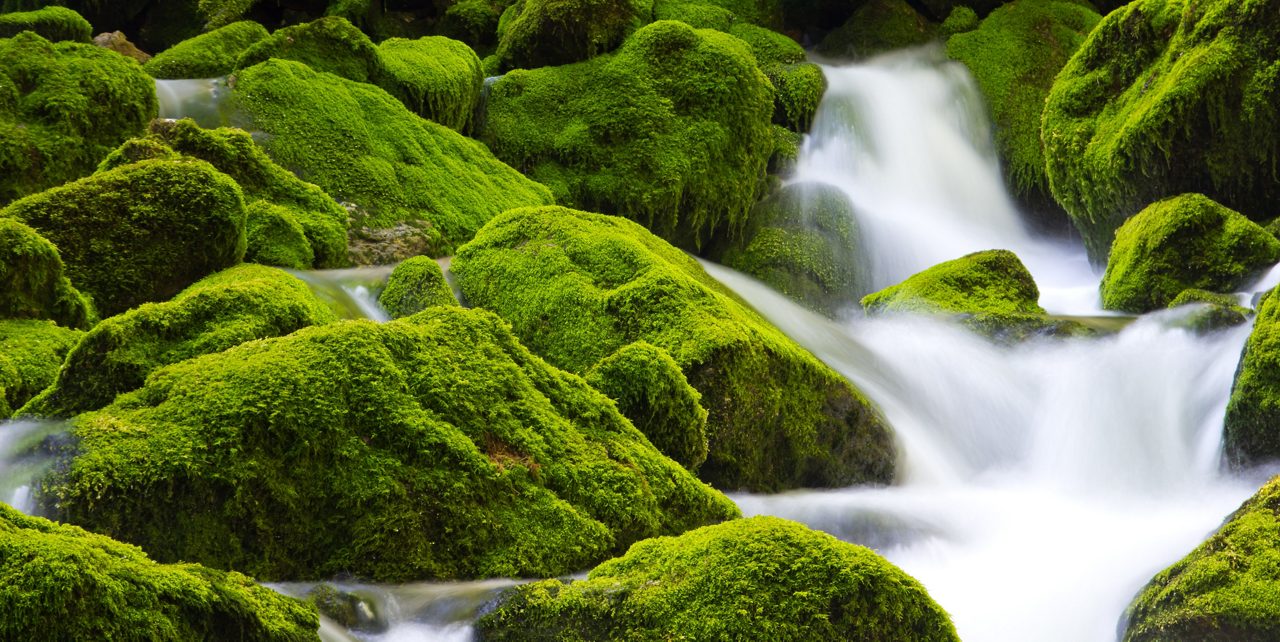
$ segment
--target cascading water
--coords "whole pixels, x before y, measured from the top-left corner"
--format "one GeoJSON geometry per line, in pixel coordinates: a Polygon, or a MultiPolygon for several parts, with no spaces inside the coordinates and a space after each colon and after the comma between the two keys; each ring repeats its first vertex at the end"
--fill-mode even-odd
{"type": "Polygon", "coordinates": [[[390,317],[377,301],[378,294],[385,285],[392,268],[387,266],[324,270],[296,271],[290,272],[306,283],[318,297],[344,319],[369,319],[380,322],[388,321],[390,317]]]}
{"type": "Polygon", "coordinates": [[[233,117],[229,105],[230,89],[226,79],[226,78],[197,79],[156,80],[156,92],[159,105],[157,117],[165,119],[192,118],[202,127],[215,128],[229,125],[233,117]]]}

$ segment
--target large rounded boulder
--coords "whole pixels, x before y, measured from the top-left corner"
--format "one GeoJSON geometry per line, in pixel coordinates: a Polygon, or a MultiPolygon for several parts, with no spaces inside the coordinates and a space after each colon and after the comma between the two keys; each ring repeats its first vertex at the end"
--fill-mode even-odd
{"type": "Polygon", "coordinates": [[[0,217],[0,319],[50,319],[66,327],[83,328],[91,324],[96,316],[91,302],[72,286],[66,275],[65,266],[55,246],[29,226],[16,220],[0,217]]]}
{"type": "Polygon", "coordinates": [[[0,420],[7,418],[30,399],[53,382],[68,352],[78,341],[83,333],[76,330],[60,327],[50,321],[28,320],[0,320],[0,420]]]}

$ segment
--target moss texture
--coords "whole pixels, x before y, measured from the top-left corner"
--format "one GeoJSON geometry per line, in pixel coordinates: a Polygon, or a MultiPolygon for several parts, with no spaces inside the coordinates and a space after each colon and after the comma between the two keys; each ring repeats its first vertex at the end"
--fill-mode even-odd
{"type": "Polygon", "coordinates": [[[50,321],[28,320],[0,320],[0,419],[7,418],[31,398],[52,383],[67,353],[76,344],[83,332],[60,327],[50,321]]]}
{"type": "Polygon", "coordinates": [[[90,174],[99,161],[123,141],[144,131],[147,123],[156,116],[157,106],[154,84],[136,62],[94,45],[69,42],[52,43],[31,32],[24,32],[8,39],[0,39],[0,205],[90,174]]]}
{"type": "Polygon", "coordinates": [[[511,15],[501,26],[496,53],[505,69],[530,68],[579,62],[617,48],[629,34],[648,21],[652,11],[652,0],[517,0],[510,8],[511,15]]]}
{"type": "Polygon", "coordinates": [[[497,160],[483,145],[409,112],[401,103],[381,89],[312,70],[297,62],[272,60],[238,72],[233,100],[251,117],[252,128],[267,134],[261,144],[275,161],[307,181],[314,182],[334,197],[355,204],[355,226],[385,230],[405,221],[421,225],[423,242],[416,253],[445,256],[471,237],[493,215],[508,208],[552,202],[548,190],[497,160]]]}
{"type": "Polygon", "coordinates": [[[584,581],[549,580],[512,588],[497,609],[479,621],[480,640],[652,641],[682,639],[705,640],[874,640],[959,641],[950,619],[918,582],[870,550],[776,517],[755,517],[699,529],[678,537],[655,538],[635,544],[625,555],[596,567],[584,581]]]}
{"type": "Polygon", "coordinates": [[[826,79],[818,65],[806,62],[805,52],[799,44],[782,34],[749,23],[739,23],[729,29],[729,33],[747,43],[762,70],[774,86],[775,96],[774,122],[796,132],[805,133],[811,125],[819,103],[826,89],[826,79]]]}
{"type": "Polygon", "coordinates": [[[1184,290],[1192,288],[1223,292],[1233,291],[1251,277],[1280,259],[1280,241],[1256,223],[1200,194],[1185,194],[1155,203],[1126,221],[1117,231],[1101,286],[1102,301],[1105,308],[1140,313],[1165,307],[1184,290]]]}
{"type": "Polygon", "coordinates": [[[225,76],[233,71],[240,56],[253,45],[268,38],[268,31],[256,21],[238,21],[184,41],[157,54],[143,66],[144,70],[153,77],[161,79],[206,78],[225,76]]]}
{"type": "Polygon", "coordinates": [[[246,207],[246,230],[247,244],[245,260],[260,264],[302,270],[311,268],[314,262],[314,253],[305,235],[305,231],[292,210],[286,207],[259,200],[251,203],[246,207]]]}
{"type": "Polygon", "coordinates": [[[105,319],[91,330],[67,357],[67,367],[58,374],[56,382],[24,409],[22,414],[49,417],[68,417],[109,405],[119,394],[141,388],[149,373],[163,366],[206,354],[220,352],[242,343],[268,337],[284,336],[300,328],[337,321],[336,316],[302,281],[278,269],[248,263],[206,277],[181,292],[170,301],[142,305],[120,315],[105,319]]]}
{"type": "Polygon", "coordinates": [[[203,276],[239,262],[245,253],[244,209],[241,191],[233,180],[202,161],[149,160],[117,168],[16,201],[0,212],[0,218],[13,218],[30,225],[58,247],[70,279],[92,297],[99,312],[105,316],[118,313],[145,302],[167,299],[203,276]]]}
{"type": "Polygon", "coordinates": [[[74,288],[66,276],[65,266],[54,245],[30,227],[18,221],[0,217],[0,318],[33,319],[50,319],[65,327],[84,328],[96,320],[96,314],[90,301],[74,288]]]}
{"type": "Polygon", "coordinates": [[[1249,321],[1253,314],[1253,310],[1242,306],[1234,296],[1197,289],[1186,289],[1169,304],[1168,308],[1173,309],[1183,306],[1194,306],[1193,310],[1182,322],[1193,331],[1199,334],[1206,334],[1227,328],[1241,325],[1249,321]]]}
{"type": "Polygon", "coordinates": [[[357,320],[304,329],[285,337],[256,341],[163,368],[148,377],[146,385],[99,412],[82,415],[74,421],[75,457],[45,484],[47,504],[63,519],[141,545],[159,560],[183,559],[249,571],[264,579],[315,579],[343,573],[378,582],[496,576],[546,576],[572,572],[603,560],[643,537],[675,533],[735,516],[737,507],[661,454],[597,392],[579,378],[554,369],[522,348],[503,321],[488,312],[437,306],[410,318],[383,324],[357,320]]]}
{"type": "Polygon", "coordinates": [[[1273,288],[1262,300],[1257,309],[1257,315],[1252,331],[1243,351],[1235,376],[1224,423],[1224,448],[1229,464],[1238,468],[1280,459],[1280,391],[1280,297],[1273,288]]]}
{"type": "Polygon", "coordinates": [[[0,38],[9,38],[23,31],[31,31],[52,42],[67,41],[90,43],[93,35],[90,23],[73,10],[58,6],[52,6],[33,11],[6,13],[0,14],[0,38]]]}
{"type": "Polygon", "coordinates": [[[451,269],[468,303],[492,309],[509,321],[526,345],[558,367],[581,373],[625,345],[641,340],[669,351],[709,412],[708,429],[709,454],[699,476],[720,488],[769,491],[802,486],[844,486],[857,483],[887,483],[893,479],[894,455],[890,431],[871,404],[847,382],[776,330],[702,270],[695,260],[628,220],[555,207],[514,209],[498,216],[454,258],[451,269]]]}
{"type": "Polygon", "coordinates": [[[482,138],[500,158],[551,188],[560,204],[631,217],[680,247],[695,248],[715,234],[739,232],[762,188],[766,165],[774,146],[769,122],[773,113],[773,91],[743,41],[718,31],[696,30],[680,22],[660,21],[638,30],[617,52],[572,65],[509,73],[492,86],[482,138]]]}
{"type": "Polygon", "coordinates": [[[1188,640],[1211,642],[1261,642],[1280,639],[1280,479],[1275,477],[1231,515],[1214,535],[1184,558],[1155,576],[1127,609],[1123,642],[1170,642],[1188,640]]]}
{"type": "Polygon", "coordinates": [[[1069,212],[1094,260],[1104,260],[1114,232],[1125,219],[1152,202],[1183,193],[1200,193],[1256,220],[1269,220],[1280,197],[1276,169],[1280,162],[1280,0],[1137,0],[1107,15],[1060,73],[1048,98],[1042,128],[1052,194],[1069,212]]]}
{"type": "Polygon", "coordinates": [[[473,50],[463,42],[440,36],[413,39],[394,38],[381,42],[377,48],[384,71],[384,78],[379,84],[413,111],[423,117],[460,132],[468,132],[480,96],[485,75],[479,58],[473,50]]]}
{"type": "Polygon", "coordinates": [[[236,69],[247,68],[273,58],[301,62],[317,72],[328,72],[356,82],[377,84],[383,74],[377,48],[368,36],[346,19],[339,17],[325,17],[314,21],[278,29],[268,37],[249,46],[237,61],[236,69]]]}
{"type": "Polygon", "coordinates": [[[716,5],[699,2],[689,2],[682,0],[655,0],[653,7],[654,20],[673,20],[683,22],[695,28],[702,29],[712,29],[728,33],[733,24],[737,21],[737,17],[729,10],[716,5]]]}
{"type": "Polygon", "coordinates": [[[314,607],[261,586],[239,573],[218,571],[193,564],[162,565],[151,561],[141,549],[75,528],[24,515],[0,503],[0,612],[0,639],[29,639],[34,631],[46,640],[241,640],[245,642],[318,642],[318,620],[314,607]]]}
{"type": "Polygon", "coordinates": [[[392,318],[401,318],[410,316],[427,308],[435,306],[454,306],[458,304],[439,264],[433,259],[426,257],[413,257],[398,264],[389,277],[386,286],[378,297],[378,302],[392,318]]]}
{"type": "Polygon", "coordinates": [[[816,47],[816,52],[826,57],[847,59],[868,57],[888,51],[921,45],[931,41],[937,36],[937,28],[918,12],[905,0],[868,0],[856,9],[844,24],[830,32],[816,47]]]}

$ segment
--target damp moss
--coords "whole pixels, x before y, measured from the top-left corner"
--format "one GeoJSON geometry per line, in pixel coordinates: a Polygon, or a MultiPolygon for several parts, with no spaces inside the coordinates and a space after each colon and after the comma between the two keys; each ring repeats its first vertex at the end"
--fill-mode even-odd
{"type": "Polygon", "coordinates": [[[652,10],[652,0],[516,0],[509,10],[511,15],[501,28],[496,53],[505,68],[532,68],[578,62],[616,49],[628,35],[649,20],[652,10]]]}
{"type": "Polygon", "coordinates": [[[37,10],[8,13],[0,13],[0,38],[9,38],[23,31],[31,31],[50,41],[67,41],[90,43],[93,35],[90,23],[73,10],[59,6],[49,6],[37,10]]]}
{"type": "Polygon", "coordinates": [[[236,68],[241,70],[272,58],[299,62],[318,72],[328,72],[356,82],[377,84],[381,78],[382,72],[378,50],[369,37],[345,18],[329,16],[305,23],[282,28],[249,46],[238,58],[236,68]]]}
{"type": "Polygon", "coordinates": [[[765,321],[705,273],[697,261],[629,220],[556,207],[514,209],[498,216],[455,256],[450,268],[469,304],[493,309],[513,324],[515,332],[531,349],[559,367],[581,373],[625,345],[641,340],[669,351],[707,408],[709,454],[698,475],[720,488],[768,491],[805,486],[841,486],[892,481],[895,461],[890,431],[871,404],[852,386],[765,321]]]}
{"type": "Polygon", "coordinates": [[[0,420],[7,418],[30,399],[53,382],[67,353],[78,341],[83,332],[57,326],[52,321],[28,320],[0,320],[0,420]]]}
{"type": "Polygon", "coordinates": [[[699,529],[681,536],[651,539],[634,544],[627,554],[595,567],[584,581],[549,580],[511,588],[495,610],[478,621],[480,640],[660,641],[673,639],[872,640],[959,641],[951,620],[920,583],[867,548],[846,543],[797,523],[773,517],[754,517],[699,529]]]}
{"type": "Polygon", "coordinates": [[[775,90],[774,122],[800,133],[806,132],[811,125],[819,103],[827,87],[826,80],[819,66],[805,61],[805,53],[799,44],[782,34],[749,23],[742,23],[733,26],[728,32],[747,43],[762,70],[770,80],[775,90]]]}
{"type": "Polygon", "coordinates": [[[285,337],[255,341],[156,370],[143,388],[74,421],[74,457],[43,482],[45,506],[63,519],[144,547],[158,560],[181,559],[249,571],[264,579],[316,579],[341,573],[377,582],[505,576],[555,576],[595,564],[646,537],[676,533],[737,516],[736,506],[660,453],[606,399],[578,377],[557,370],[528,352],[493,313],[450,307],[433,307],[412,317],[383,324],[356,320],[303,329],[285,337]]]}
{"type": "Polygon", "coordinates": [[[318,642],[319,621],[314,607],[257,584],[240,573],[219,571],[192,564],[157,565],[141,549],[77,528],[26,515],[0,503],[0,612],[0,639],[29,639],[33,632],[48,640],[195,640],[234,639],[249,642],[318,642]]]}
{"type": "Polygon", "coordinates": [[[410,316],[427,308],[435,306],[454,306],[458,304],[439,264],[433,259],[426,257],[413,257],[398,264],[389,277],[386,286],[378,297],[378,302],[392,318],[400,318],[410,316]]]}
{"type": "Polygon", "coordinates": [[[143,69],[153,77],[161,79],[211,78],[230,74],[236,67],[237,60],[252,45],[268,38],[268,31],[259,23],[247,20],[232,23],[184,41],[157,54],[143,65],[143,69]]]}
{"type": "Polygon", "coordinates": [[[0,318],[31,319],[50,319],[65,327],[84,328],[96,320],[92,303],[72,286],[66,275],[65,266],[55,246],[30,227],[16,220],[0,217],[0,318]]]}
{"type": "Polygon", "coordinates": [[[1102,305],[1109,309],[1140,313],[1165,307],[1182,291],[1191,288],[1228,292],[1244,285],[1245,281],[1280,259],[1280,242],[1258,224],[1200,194],[1185,194],[1154,203],[1129,219],[1117,230],[1101,285],[1102,305]]]}
{"type": "Polygon", "coordinates": [[[702,29],[711,29],[728,32],[733,24],[737,21],[737,17],[729,10],[713,4],[680,0],[655,0],[653,7],[654,20],[673,20],[683,22],[695,28],[702,29]]]}
{"type": "Polygon", "coordinates": [[[498,24],[504,2],[495,2],[491,0],[462,0],[452,4],[446,9],[439,25],[441,35],[465,42],[475,48],[482,48],[487,51],[492,50],[496,43],[498,24]]]}
{"type": "Polygon", "coordinates": [[[940,27],[940,31],[943,35],[948,37],[975,30],[980,26],[981,20],[973,8],[966,6],[957,6],[950,10],[940,27]]]}
{"type": "Polygon", "coordinates": [[[1241,325],[1249,321],[1254,311],[1242,306],[1234,296],[1197,289],[1188,289],[1181,292],[1168,306],[1169,310],[1185,306],[1193,306],[1193,310],[1184,318],[1183,323],[1198,334],[1206,334],[1227,328],[1241,325]]]}
{"type": "Polygon", "coordinates": [[[1224,449],[1228,462],[1234,467],[1244,467],[1280,459],[1280,385],[1280,297],[1274,289],[1265,295],[1258,307],[1252,331],[1242,353],[1228,403],[1224,424],[1224,449]]]}
{"type": "Polygon", "coordinates": [[[888,51],[922,45],[933,40],[937,34],[937,27],[931,23],[905,0],[870,0],[856,9],[844,24],[828,33],[814,49],[821,55],[834,58],[863,58],[888,51]]]}
{"type": "Polygon", "coordinates": [[[246,205],[246,231],[247,245],[244,260],[260,264],[302,270],[311,268],[314,262],[314,255],[303,228],[290,208],[260,200],[246,205]]]}
{"type": "Polygon", "coordinates": [[[441,36],[431,36],[414,40],[395,38],[384,41],[377,48],[384,70],[384,79],[379,83],[411,110],[423,117],[460,132],[468,130],[480,96],[484,78],[480,59],[468,45],[462,42],[441,36]]]}

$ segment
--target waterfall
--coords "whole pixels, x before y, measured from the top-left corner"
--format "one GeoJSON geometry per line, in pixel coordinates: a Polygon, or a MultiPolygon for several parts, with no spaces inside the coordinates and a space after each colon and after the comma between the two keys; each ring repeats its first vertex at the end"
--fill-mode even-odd
{"type": "Polygon", "coordinates": [[[376,266],[372,267],[300,271],[289,271],[307,284],[313,292],[343,319],[369,319],[380,322],[388,321],[390,317],[378,302],[378,295],[384,287],[391,271],[392,266],[376,266]]]}
{"type": "Polygon", "coordinates": [[[202,127],[215,128],[230,125],[231,115],[228,100],[230,93],[226,77],[221,78],[199,79],[155,80],[156,92],[159,105],[158,117],[164,119],[192,118],[202,127]]]}

